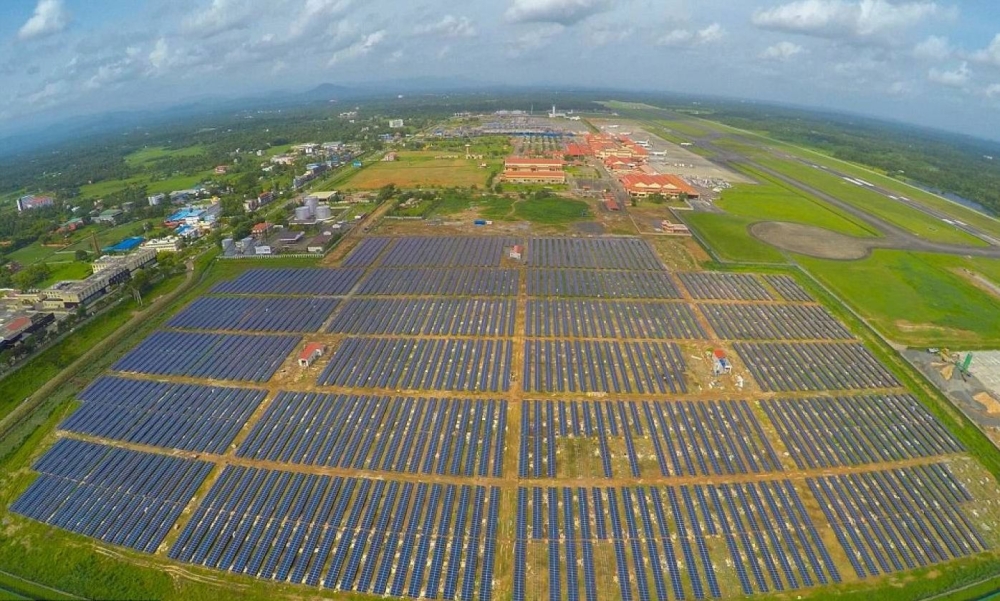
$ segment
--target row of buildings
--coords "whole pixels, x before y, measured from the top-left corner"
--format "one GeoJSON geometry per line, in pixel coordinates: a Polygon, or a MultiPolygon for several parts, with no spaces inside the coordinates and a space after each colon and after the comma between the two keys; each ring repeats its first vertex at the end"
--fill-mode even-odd
{"type": "Polygon", "coordinates": [[[504,170],[501,177],[503,182],[525,184],[566,184],[565,162],[558,159],[530,158],[520,157],[509,157],[504,164],[504,170]]]}
{"type": "Polygon", "coordinates": [[[40,303],[45,310],[60,311],[71,310],[90,304],[105,295],[115,286],[126,282],[139,270],[156,264],[157,250],[149,248],[141,248],[123,256],[104,256],[95,261],[93,265],[94,273],[83,280],[73,280],[61,281],[46,289],[36,292],[19,295],[18,299],[23,302],[40,303]]]}

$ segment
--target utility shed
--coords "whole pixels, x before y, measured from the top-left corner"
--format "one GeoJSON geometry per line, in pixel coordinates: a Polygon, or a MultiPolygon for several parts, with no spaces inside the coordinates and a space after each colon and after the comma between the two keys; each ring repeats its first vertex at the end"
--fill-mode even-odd
{"type": "Polygon", "coordinates": [[[298,362],[301,368],[309,368],[318,358],[322,357],[326,350],[326,345],[316,342],[307,344],[307,345],[299,356],[298,362]]]}
{"type": "Polygon", "coordinates": [[[727,357],[724,351],[720,349],[716,349],[713,354],[713,371],[714,375],[718,376],[731,373],[732,369],[732,366],[727,357]]]}

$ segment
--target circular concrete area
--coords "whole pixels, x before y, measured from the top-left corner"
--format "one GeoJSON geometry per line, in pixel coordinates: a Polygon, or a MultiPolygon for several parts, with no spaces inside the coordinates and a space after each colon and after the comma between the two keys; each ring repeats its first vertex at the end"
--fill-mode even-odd
{"type": "Polygon", "coordinates": [[[818,258],[844,260],[855,260],[865,258],[876,244],[876,240],[852,237],[817,227],[785,222],[760,222],[750,226],[750,233],[755,238],[783,250],[818,258]]]}

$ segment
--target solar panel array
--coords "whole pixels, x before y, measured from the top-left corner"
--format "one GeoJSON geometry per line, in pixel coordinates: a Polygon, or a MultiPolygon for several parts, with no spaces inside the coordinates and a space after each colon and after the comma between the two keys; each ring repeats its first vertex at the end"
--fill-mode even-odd
{"type": "Polygon", "coordinates": [[[213,330],[239,330],[265,332],[317,332],[339,303],[333,299],[311,298],[205,297],[196,300],[168,322],[168,327],[190,329],[213,330]]]}
{"type": "Polygon", "coordinates": [[[440,268],[459,267],[486,267],[497,266],[504,255],[504,249],[516,245],[515,239],[495,237],[443,238],[420,237],[400,238],[382,260],[382,265],[386,267],[405,267],[432,266],[440,268]]]}
{"type": "Polygon", "coordinates": [[[781,463],[768,441],[759,421],[745,401],[675,402],[596,401],[592,402],[534,401],[523,403],[519,460],[519,477],[635,477],[659,475],[666,477],[685,476],[729,475],[781,471],[781,463]],[[620,458],[627,460],[627,473],[615,473],[612,464],[620,458]],[[568,460],[559,460],[559,449],[571,448],[575,451],[568,460]]]}
{"type": "Polygon", "coordinates": [[[585,338],[650,339],[705,339],[705,334],[689,306],[681,303],[651,302],[640,303],[619,301],[532,300],[527,303],[526,314],[527,336],[585,338]]]}
{"type": "Polygon", "coordinates": [[[684,373],[686,365],[677,343],[561,340],[530,339],[525,342],[524,389],[528,392],[596,392],[674,394],[687,392],[684,373]]]}
{"type": "Polygon", "coordinates": [[[547,589],[549,599],[599,598],[601,592],[619,591],[621,599],[669,599],[721,597],[717,568],[708,549],[708,539],[723,538],[730,554],[726,562],[734,567],[744,594],[792,590],[813,585],[841,582],[840,574],[795,488],[787,481],[699,486],[620,488],[522,488],[518,490],[515,543],[515,565],[534,564],[532,557],[547,558],[548,571],[540,570],[530,576],[525,569],[514,569],[513,599],[540,598],[547,589]],[[616,569],[615,578],[598,569],[600,559],[611,556],[616,569]]]}
{"type": "Polygon", "coordinates": [[[831,398],[826,397],[795,400],[764,400],[762,405],[799,468],[823,468],[902,460],[964,452],[962,445],[911,395],[880,395],[874,396],[831,398]]]}
{"type": "Polygon", "coordinates": [[[370,338],[349,337],[338,347],[319,379],[319,385],[331,386],[409,390],[504,391],[509,390],[512,344],[505,340],[370,338]]]}
{"type": "Polygon", "coordinates": [[[536,238],[528,241],[526,263],[531,267],[551,267],[585,269],[663,270],[663,266],[660,260],[650,246],[643,240],[636,238],[611,238],[589,239],[563,238],[536,238]]]}
{"type": "Polygon", "coordinates": [[[721,338],[732,340],[842,340],[855,338],[848,329],[825,309],[817,305],[797,305],[706,304],[699,307],[705,315],[711,326],[721,338]]]}
{"type": "Polygon", "coordinates": [[[748,274],[740,274],[701,272],[697,273],[679,273],[678,276],[693,298],[705,300],[725,300],[764,301],[773,300],[772,296],[755,276],[748,274]]]}
{"type": "Polygon", "coordinates": [[[945,465],[934,464],[907,468],[809,479],[808,483],[832,526],[859,578],[910,569],[975,554],[991,547],[960,508],[962,504],[972,500],[968,492],[945,465]]]}
{"type": "Polygon", "coordinates": [[[475,296],[513,296],[517,294],[518,284],[518,274],[516,270],[483,268],[465,269],[458,268],[446,270],[431,268],[396,269],[382,268],[373,269],[359,287],[358,293],[362,295],[383,296],[396,295],[475,296]]]}
{"type": "Polygon", "coordinates": [[[335,477],[229,466],[207,495],[168,554],[174,559],[265,579],[381,595],[490,600],[497,532],[488,525],[498,522],[499,489],[466,485],[462,486],[335,477]]]}
{"type": "Polygon", "coordinates": [[[240,448],[238,456],[250,459],[363,470],[468,476],[499,476],[502,467],[507,408],[507,401],[479,400],[454,400],[333,395],[284,392],[275,399],[240,448]]]}
{"type": "Polygon", "coordinates": [[[644,299],[672,299],[681,298],[676,286],[668,273],[664,271],[639,271],[605,270],[586,271],[566,268],[538,268],[527,270],[527,292],[530,296],[549,297],[637,298],[644,299]]]}
{"type": "Polygon", "coordinates": [[[346,259],[341,263],[345,267],[363,267],[372,264],[381,253],[392,244],[395,240],[391,238],[377,237],[369,237],[362,240],[346,259]]]}
{"type": "Polygon", "coordinates": [[[82,441],[64,439],[59,441],[33,466],[41,475],[13,504],[10,510],[33,519],[110,543],[152,553],[158,548],[211,469],[212,463],[109,447],[82,441]]]}
{"type": "Polygon", "coordinates": [[[967,556],[989,548],[970,513],[971,496],[942,460],[964,448],[850,332],[789,277],[739,274],[668,274],[649,245],[638,239],[376,238],[363,241],[339,269],[252,270],[190,306],[168,323],[180,329],[309,332],[332,348],[319,370],[284,374],[264,390],[212,385],[211,379],[268,382],[301,341],[300,337],[159,330],[113,366],[132,375],[99,378],[80,395],[81,407],[60,425],[65,435],[106,438],[107,446],[63,438],[34,466],[41,475],[13,505],[21,514],[116,544],[154,553],[178,523],[168,554],[172,559],[269,580],[393,597],[491,600],[496,582],[511,585],[513,599],[690,599],[788,591],[841,581],[838,565],[862,578],[967,556]],[[739,360],[732,378],[707,379],[709,338],[731,339],[739,360]],[[210,489],[184,518],[180,515],[216,464],[210,489]],[[506,250],[524,242],[524,264],[513,269],[506,250]],[[161,448],[159,455],[116,448],[122,442],[161,448]],[[203,454],[211,463],[172,457],[178,451],[203,454]],[[734,387],[745,365],[756,385],[734,387]]]}
{"type": "Polygon", "coordinates": [[[112,370],[149,374],[183,376],[224,380],[261,382],[269,380],[281,364],[300,341],[299,336],[264,336],[156,331],[113,365],[112,370]]]}
{"type": "Polygon", "coordinates": [[[895,388],[901,385],[894,375],[860,343],[735,343],[734,347],[762,390],[779,392],[895,388]]]}
{"type": "Polygon", "coordinates": [[[514,335],[515,311],[516,307],[512,301],[507,299],[461,299],[438,298],[434,299],[361,299],[348,301],[328,328],[329,332],[362,335],[450,336],[509,337],[514,335]]]}
{"type": "Polygon", "coordinates": [[[161,447],[221,454],[227,449],[253,412],[264,399],[266,392],[258,390],[178,384],[102,376],[79,395],[83,405],[59,425],[62,430],[98,437],[161,447]]]}

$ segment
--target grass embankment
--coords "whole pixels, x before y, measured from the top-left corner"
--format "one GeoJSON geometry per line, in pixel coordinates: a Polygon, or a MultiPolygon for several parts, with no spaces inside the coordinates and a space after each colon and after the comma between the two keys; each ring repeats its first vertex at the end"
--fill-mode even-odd
{"type": "Polygon", "coordinates": [[[199,156],[205,154],[205,149],[204,145],[193,145],[188,147],[176,149],[172,149],[164,147],[149,147],[133,152],[125,157],[125,162],[131,166],[142,166],[168,158],[181,158],[195,156],[199,156]]]}

